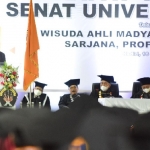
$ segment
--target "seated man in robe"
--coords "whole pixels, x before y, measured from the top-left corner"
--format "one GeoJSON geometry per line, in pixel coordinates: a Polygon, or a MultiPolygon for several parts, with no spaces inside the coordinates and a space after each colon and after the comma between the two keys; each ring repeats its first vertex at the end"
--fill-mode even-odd
{"type": "Polygon", "coordinates": [[[43,92],[44,87],[48,85],[46,84],[35,81],[35,87],[32,93],[31,94],[31,103],[30,100],[30,93],[29,93],[26,95],[24,97],[22,101],[22,107],[34,107],[45,108],[49,108],[51,111],[50,100],[50,99],[48,95],[44,93],[43,92]]]}
{"type": "Polygon", "coordinates": [[[101,78],[100,85],[100,89],[96,89],[93,91],[92,91],[90,95],[93,97],[98,98],[104,98],[108,97],[106,98],[115,97],[122,97],[120,96],[119,95],[119,91],[116,91],[112,88],[111,83],[117,83],[114,81],[114,77],[113,76],[103,75],[97,75],[101,78]]]}
{"type": "Polygon", "coordinates": [[[142,89],[140,91],[134,94],[133,94],[131,98],[142,98],[140,99],[145,98],[149,99],[150,97],[150,78],[148,77],[144,77],[139,79],[138,80],[136,80],[140,82],[142,86],[141,85],[142,89]]]}
{"type": "Polygon", "coordinates": [[[68,81],[64,83],[68,86],[69,92],[69,94],[66,94],[61,97],[58,106],[59,104],[59,108],[65,108],[63,107],[67,108],[69,107],[67,106],[77,98],[81,96],[78,94],[78,86],[80,83],[80,79],[71,79],[68,81]]]}

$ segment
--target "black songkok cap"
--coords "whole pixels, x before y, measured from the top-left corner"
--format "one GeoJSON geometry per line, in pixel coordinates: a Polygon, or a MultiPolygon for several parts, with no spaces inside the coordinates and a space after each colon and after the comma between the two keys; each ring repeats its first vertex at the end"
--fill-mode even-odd
{"type": "Polygon", "coordinates": [[[47,84],[42,83],[35,81],[35,87],[37,87],[37,86],[42,88],[43,90],[46,85],[47,87],[47,84]]]}
{"type": "Polygon", "coordinates": [[[148,77],[143,77],[145,78],[141,78],[136,81],[142,82],[140,83],[143,85],[150,84],[150,78],[148,77]]]}
{"type": "Polygon", "coordinates": [[[101,80],[104,80],[110,83],[117,83],[114,81],[114,77],[112,76],[103,75],[99,75],[97,76],[101,78],[101,80]]]}
{"type": "Polygon", "coordinates": [[[72,85],[76,85],[76,86],[80,84],[80,79],[71,79],[68,81],[64,83],[69,87],[72,85]]]}

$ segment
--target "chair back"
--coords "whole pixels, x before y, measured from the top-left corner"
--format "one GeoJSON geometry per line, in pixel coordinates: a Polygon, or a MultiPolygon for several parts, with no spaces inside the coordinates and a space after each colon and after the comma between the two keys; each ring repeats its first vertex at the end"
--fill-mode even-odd
{"type": "Polygon", "coordinates": [[[96,91],[94,90],[99,91],[100,89],[100,83],[93,83],[92,86],[92,91],[96,91]]]}
{"type": "Polygon", "coordinates": [[[141,86],[142,86],[140,82],[133,82],[132,92],[132,96],[133,95],[139,92],[142,88],[141,86]]]}

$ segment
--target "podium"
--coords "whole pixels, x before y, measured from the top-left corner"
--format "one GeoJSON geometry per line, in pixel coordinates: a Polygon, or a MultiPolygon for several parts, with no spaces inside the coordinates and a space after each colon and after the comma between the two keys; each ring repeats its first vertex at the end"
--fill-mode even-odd
{"type": "Polygon", "coordinates": [[[7,90],[4,88],[0,90],[0,107],[4,107],[7,108],[5,107],[15,109],[15,105],[17,98],[18,94],[17,94],[16,90],[12,89],[7,90]]]}
{"type": "Polygon", "coordinates": [[[150,99],[131,99],[115,98],[100,98],[99,97],[98,102],[104,106],[111,107],[116,107],[127,108],[132,109],[138,111],[139,114],[141,114],[145,113],[150,112],[150,99]]]}
{"type": "MultiPolygon", "coordinates": [[[[15,109],[15,105],[17,98],[18,95],[16,91],[13,87],[9,88],[7,87],[6,89],[5,86],[4,82],[8,82],[12,79],[11,78],[12,74],[10,74],[9,73],[8,78],[4,77],[5,74],[4,73],[2,69],[3,69],[2,66],[9,67],[6,63],[4,62],[0,62],[0,102],[0,107],[5,107],[15,109]],[[7,80],[9,78],[11,79],[8,81],[7,80]],[[1,84],[2,83],[3,81],[3,84],[1,84]]],[[[9,70],[11,68],[8,68],[8,69],[9,70]]],[[[12,67],[11,69],[13,69],[12,67]]]]}

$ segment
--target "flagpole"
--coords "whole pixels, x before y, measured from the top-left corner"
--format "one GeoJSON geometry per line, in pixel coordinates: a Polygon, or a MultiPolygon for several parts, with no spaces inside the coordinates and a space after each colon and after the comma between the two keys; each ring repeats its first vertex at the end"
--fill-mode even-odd
{"type": "Polygon", "coordinates": [[[30,87],[29,100],[29,106],[31,109],[31,85],[30,83],[30,87]]]}

